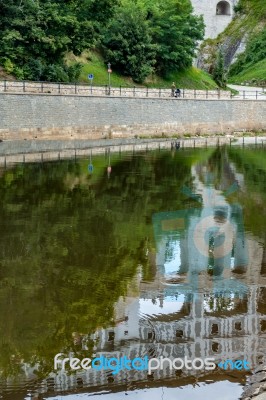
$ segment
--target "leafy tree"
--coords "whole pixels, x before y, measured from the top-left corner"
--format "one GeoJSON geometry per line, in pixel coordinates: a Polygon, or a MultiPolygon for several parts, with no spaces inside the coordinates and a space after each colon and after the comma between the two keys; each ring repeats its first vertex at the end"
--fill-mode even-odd
{"type": "Polygon", "coordinates": [[[192,15],[192,8],[189,0],[108,0],[41,0],[37,1],[29,0],[0,0],[0,62],[6,69],[10,73],[21,79],[69,81],[77,78],[81,66],[78,65],[71,69],[67,68],[64,61],[65,54],[71,51],[76,55],[80,54],[83,50],[97,47],[103,49],[106,61],[112,63],[113,67],[123,74],[131,76],[136,82],[141,82],[154,70],[160,74],[164,74],[191,65],[197,41],[203,38],[203,23],[201,18],[192,15]]]}
{"type": "Polygon", "coordinates": [[[219,50],[217,58],[213,71],[213,78],[218,85],[223,88],[226,87],[226,81],[224,63],[224,58],[223,54],[221,50],[219,50]]]}
{"type": "Polygon", "coordinates": [[[142,81],[148,74],[154,70],[160,74],[165,75],[170,72],[190,66],[193,59],[197,41],[203,38],[203,34],[204,26],[201,18],[192,15],[192,8],[189,0],[158,0],[154,2],[147,0],[139,0],[136,4],[131,1],[127,1],[117,8],[117,11],[107,30],[103,41],[106,61],[112,62],[117,69],[121,72],[132,76],[135,81],[142,81]]]}
{"type": "Polygon", "coordinates": [[[157,8],[153,8],[150,12],[150,24],[153,38],[153,42],[157,44],[156,63],[156,67],[159,72],[164,75],[168,73],[179,69],[183,69],[191,65],[195,52],[197,41],[203,39],[204,27],[202,18],[192,15],[192,8],[191,3],[187,0],[172,0],[162,1],[160,0],[157,5],[157,8]]]}
{"type": "MultiPolygon", "coordinates": [[[[9,72],[26,79],[50,79],[63,81],[72,79],[73,70],[69,70],[65,67],[63,59],[66,52],[71,51],[75,54],[79,54],[86,48],[94,47],[99,37],[97,31],[98,27],[97,23],[103,19],[104,12],[107,13],[107,2],[101,5],[106,8],[100,10],[94,1],[83,1],[80,5],[79,2],[47,0],[34,1],[28,0],[12,0],[8,1],[0,0],[0,62],[4,65],[9,65],[9,72]],[[90,19],[86,19],[85,9],[95,14],[90,19]]],[[[109,12],[112,13],[111,7],[108,7],[109,12]]]]}
{"type": "Polygon", "coordinates": [[[153,71],[153,67],[155,63],[155,54],[156,46],[152,43],[152,39],[149,33],[148,25],[143,12],[140,7],[132,3],[130,3],[125,6],[118,8],[116,13],[108,26],[103,42],[105,57],[118,70],[123,73],[132,77],[137,82],[141,82],[153,71]]]}

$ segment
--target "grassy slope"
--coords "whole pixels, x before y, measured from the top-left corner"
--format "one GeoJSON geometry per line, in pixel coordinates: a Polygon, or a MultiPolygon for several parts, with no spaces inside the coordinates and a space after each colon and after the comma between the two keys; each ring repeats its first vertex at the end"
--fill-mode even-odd
{"type": "Polygon", "coordinates": [[[234,76],[230,77],[229,82],[232,83],[240,84],[246,81],[259,80],[265,80],[266,78],[266,59],[263,60],[255,64],[253,64],[246,68],[240,73],[234,76]]]}
{"type": "MultiPolygon", "coordinates": [[[[143,85],[151,87],[167,87],[171,86],[172,82],[175,81],[177,87],[183,88],[204,89],[212,89],[217,87],[217,86],[210,76],[206,73],[194,67],[191,67],[184,71],[177,72],[170,75],[165,79],[163,79],[155,75],[148,78],[143,85]]],[[[107,67],[99,54],[95,52],[85,53],[80,57],[76,57],[72,55],[68,55],[67,62],[70,63],[77,60],[83,64],[82,72],[80,78],[80,82],[88,82],[87,74],[93,74],[94,78],[93,83],[97,85],[103,85],[108,84],[108,80],[107,67]]],[[[131,78],[122,76],[113,71],[111,77],[111,85],[116,86],[133,86],[135,85],[131,78]]]]}
{"type": "MultiPolygon", "coordinates": [[[[223,39],[227,36],[231,36],[236,40],[243,37],[244,34],[250,36],[255,35],[263,29],[265,29],[266,23],[266,0],[240,0],[239,4],[240,4],[242,8],[241,17],[236,17],[221,36],[221,39],[223,39]]],[[[247,65],[247,67],[240,73],[234,76],[231,76],[229,81],[232,83],[241,83],[245,81],[261,80],[266,78],[266,59],[256,63],[247,65]]]]}

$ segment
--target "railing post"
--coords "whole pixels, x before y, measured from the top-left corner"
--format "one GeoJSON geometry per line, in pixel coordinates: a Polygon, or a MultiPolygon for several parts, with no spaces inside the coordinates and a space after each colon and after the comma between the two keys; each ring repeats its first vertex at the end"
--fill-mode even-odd
{"type": "Polygon", "coordinates": [[[120,97],[122,94],[122,89],[120,84],[120,97]]]}
{"type": "Polygon", "coordinates": [[[58,93],[60,93],[60,83],[58,83],[58,93]]]}
{"type": "Polygon", "coordinates": [[[245,99],[245,89],[243,92],[243,99],[245,99]]]}
{"type": "Polygon", "coordinates": [[[148,97],[148,86],[146,89],[146,97],[148,97]]]}
{"type": "Polygon", "coordinates": [[[41,82],[41,93],[43,93],[43,82],[41,82]]]}
{"type": "Polygon", "coordinates": [[[4,90],[6,93],[7,89],[7,82],[8,81],[4,80],[4,90]]]}
{"type": "Polygon", "coordinates": [[[185,89],[182,90],[183,94],[183,98],[185,98],[185,89]]]}
{"type": "Polygon", "coordinates": [[[208,99],[208,88],[206,91],[206,99],[208,99]]]}
{"type": "Polygon", "coordinates": [[[133,88],[133,96],[135,96],[135,85],[133,88]]]}
{"type": "Polygon", "coordinates": [[[258,98],[258,91],[256,91],[256,101],[258,98]]]}
{"type": "Polygon", "coordinates": [[[196,89],[194,89],[194,99],[196,99],[196,89]]]}
{"type": "Polygon", "coordinates": [[[25,85],[25,81],[23,81],[23,92],[27,91],[26,90],[25,85]]]}
{"type": "Polygon", "coordinates": [[[161,88],[159,88],[159,97],[161,97],[161,88]]]}

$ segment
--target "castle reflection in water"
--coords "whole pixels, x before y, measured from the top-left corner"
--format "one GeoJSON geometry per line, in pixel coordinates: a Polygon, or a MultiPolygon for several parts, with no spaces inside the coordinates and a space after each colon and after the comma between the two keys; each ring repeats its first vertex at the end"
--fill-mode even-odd
{"type": "MultiPolygon", "coordinates": [[[[191,359],[198,357],[213,357],[218,361],[229,359],[247,359],[253,368],[264,362],[266,319],[265,313],[266,281],[265,275],[266,257],[265,249],[251,232],[244,232],[242,209],[238,204],[230,204],[227,198],[232,191],[244,184],[244,178],[234,170],[234,166],[230,164],[229,177],[218,190],[211,183],[212,178],[202,166],[192,167],[192,171],[195,193],[186,193],[198,200],[198,206],[192,209],[158,213],[153,216],[153,225],[157,248],[148,255],[154,271],[153,281],[143,282],[141,266],[128,288],[126,297],[121,297],[116,304],[114,326],[96,331],[91,337],[94,342],[94,357],[102,355],[108,358],[126,356],[130,358],[149,356],[174,358],[187,356],[191,359]]],[[[119,391],[130,387],[130,385],[148,381],[150,386],[167,379],[175,379],[175,386],[203,378],[206,372],[193,370],[171,371],[166,366],[164,370],[156,371],[151,375],[147,375],[147,371],[122,371],[115,375],[108,371],[99,371],[91,370],[69,374],[63,371],[52,373],[42,384],[38,392],[44,393],[51,389],[56,392],[63,392],[84,388],[94,392],[110,386],[119,391]]],[[[85,351],[88,337],[74,333],[74,339],[85,351]]],[[[208,371],[209,379],[216,380],[225,379],[221,370],[214,370],[211,375],[208,371]]],[[[27,374],[31,375],[30,367],[27,374]]],[[[186,188],[180,189],[186,192],[186,188]]]]}
{"type": "MultiPolygon", "coordinates": [[[[100,329],[93,334],[95,356],[103,355],[109,358],[126,356],[130,358],[139,357],[182,357],[197,358],[214,357],[217,361],[229,359],[247,359],[253,368],[264,362],[266,321],[264,300],[266,292],[265,271],[266,257],[265,250],[251,233],[244,233],[242,210],[240,206],[229,203],[226,198],[226,190],[216,190],[208,181],[202,182],[202,176],[207,174],[203,166],[191,167],[199,208],[155,214],[153,220],[157,249],[148,255],[154,268],[154,278],[152,282],[143,282],[140,267],[134,281],[128,286],[127,298],[120,298],[116,305],[116,316],[113,327],[106,329],[100,329]]],[[[175,372],[166,367],[163,371],[156,371],[151,375],[147,375],[147,371],[122,371],[116,375],[112,375],[111,371],[98,371],[90,370],[73,376],[63,372],[52,374],[48,382],[57,392],[76,388],[87,387],[94,391],[106,385],[114,384],[117,390],[130,386],[130,382],[150,381],[150,385],[159,380],[178,376],[183,385],[186,379],[203,376],[205,372],[185,370],[175,372]]],[[[244,178],[235,172],[231,165],[230,180],[243,184],[244,178]]],[[[215,380],[223,379],[221,371],[214,371],[211,378],[215,380]]],[[[87,338],[77,336],[75,340],[80,341],[85,351],[87,338]]],[[[224,189],[229,182],[224,181],[224,189]]],[[[232,190],[237,189],[233,183],[232,190]]]]}

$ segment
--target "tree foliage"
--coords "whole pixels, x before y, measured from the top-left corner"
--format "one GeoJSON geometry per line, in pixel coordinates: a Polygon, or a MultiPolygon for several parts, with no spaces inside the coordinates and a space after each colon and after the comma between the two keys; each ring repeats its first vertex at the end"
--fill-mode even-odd
{"type": "Polygon", "coordinates": [[[169,1],[160,2],[156,12],[151,12],[151,27],[153,40],[158,46],[156,57],[156,67],[159,72],[164,75],[175,70],[180,70],[192,65],[192,61],[195,54],[195,50],[197,41],[203,39],[204,28],[203,19],[192,15],[192,10],[191,3],[186,0],[167,0],[169,1]]]}
{"type": "Polygon", "coordinates": [[[212,72],[213,78],[218,85],[220,87],[225,88],[226,86],[226,79],[224,63],[224,58],[223,54],[221,50],[219,50],[216,62],[214,66],[213,73],[212,72]]]}
{"type": "Polygon", "coordinates": [[[70,69],[64,64],[63,59],[66,52],[71,51],[78,55],[86,48],[93,47],[99,36],[99,24],[105,16],[108,5],[106,1],[102,3],[102,8],[94,1],[85,0],[81,1],[45,0],[36,1],[30,0],[12,0],[8,1],[0,0],[0,60],[4,67],[19,78],[30,79],[48,79],[63,81],[75,79],[80,66],[70,69]]]}
{"type": "Polygon", "coordinates": [[[141,82],[153,71],[164,75],[175,70],[179,70],[191,65],[197,41],[203,38],[203,23],[201,18],[192,15],[192,8],[189,0],[135,0],[37,0],[0,0],[0,64],[10,73],[21,79],[70,81],[78,78],[82,66],[78,65],[71,68],[64,63],[64,57],[66,53],[71,51],[78,56],[83,50],[97,47],[103,49],[106,62],[111,62],[113,67],[123,74],[132,76],[135,81],[141,82]]]}
{"type": "Polygon", "coordinates": [[[119,9],[110,23],[103,40],[103,44],[105,51],[105,58],[109,61],[121,72],[132,77],[137,82],[143,81],[145,77],[151,73],[155,64],[156,46],[152,42],[148,24],[145,18],[144,12],[136,4],[131,4],[119,9]]]}
{"type": "Polygon", "coordinates": [[[114,66],[124,73],[132,76],[134,80],[141,81],[153,71],[162,75],[191,66],[197,42],[199,40],[203,38],[204,25],[202,19],[192,15],[192,8],[190,2],[186,0],[168,0],[164,1],[158,0],[154,2],[144,1],[134,2],[130,0],[123,4],[117,8],[115,13],[108,26],[104,40],[105,55],[106,59],[114,64],[114,66]]]}

